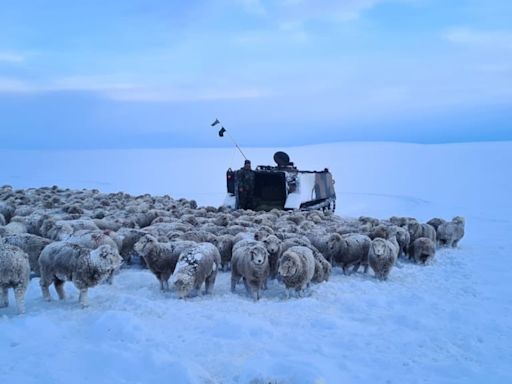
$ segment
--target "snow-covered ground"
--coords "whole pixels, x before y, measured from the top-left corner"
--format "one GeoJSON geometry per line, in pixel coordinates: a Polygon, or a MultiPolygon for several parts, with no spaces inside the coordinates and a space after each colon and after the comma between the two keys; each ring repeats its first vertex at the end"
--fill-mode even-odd
{"type": "MultiPolygon", "coordinates": [[[[228,274],[220,274],[212,296],[179,301],[173,293],[162,294],[155,278],[147,270],[123,269],[112,286],[102,285],[90,291],[90,307],[82,311],[77,303],[77,292],[69,282],[65,287],[74,300],[43,302],[37,279],[32,280],[27,295],[27,315],[16,316],[14,306],[0,310],[0,383],[144,383],[152,381],[178,383],[512,383],[512,203],[512,142],[438,145],[423,145],[388,143],[341,143],[285,149],[296,164],[303,169],[331,169],[336,180],[338,214],[345,216],[369,215],[383,218],[403,214],[425,220],[436,216],[448,219],[458,214],[466,217],[466,234],[458,249],[439,251],[434,264],[424,267],[403,263],[392,271],[388,282],[378,282],[370,275],[343,276],[336,268],[330,282],[314,286],[308,297],[285,300],[283,287],[273,283],[256,304],[243,293],[230,294],[228,274]]],[[[73,188],[96,188],[106,191],[163,194],[196,199],[200,205],[219,205],[224,197],[226,167],[240,167],[243,159],[232,149],[173,149],[163,150],[38,152],[34,151],[0,151],[0,182],[21,188],[54,185],[73,188]]],[[[276,149],[246,149],[253,164],[269,164],[276,149]]]]}

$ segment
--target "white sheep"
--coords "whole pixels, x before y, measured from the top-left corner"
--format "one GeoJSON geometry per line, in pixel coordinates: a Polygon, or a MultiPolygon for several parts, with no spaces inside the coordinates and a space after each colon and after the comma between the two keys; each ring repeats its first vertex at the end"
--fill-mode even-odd
{"type": "Polygon", "coordinates": [[[440,246],[457,247],[459,241],[463,238],[465,231],[465,219],[460,216],[455,216],[451,222],[447,222],[440,224],[437,230],[437,239],[440,246]]]}
{"type": "Polygon", "coordinates": [[[8,289],[11,288],[14,290],[18,313],[21,314],[25,312],[25,306],[24,299],[26,290],[30,280],[30,270],[29,257],[24,251],[17,247],[12,245],[0,243],[0,308],[7,307],[8,305],[8,289]]]}
{"type": "Polygon", "coordinates": [[[377,278],[381,280],[387,280],[390,272],[394,265],[398,254],[398,250],[394,244],[386,239],[376,238],[371,243],[368,255],[369,263],[377,278]]]}
{"type": "Polygon", "coordinates": [[[4,237],[4,243],[16,246],[26,252],[29,257],[29,262],[31,271],[38,276],[40,275],[39,262],[38,263],[39,257],[43,249],[52,242],[51,240],[38,236],[31,234],[24,233],[18,234],[8,235],[4,237]]]}
{"type": "Polygon", "coordinates": [[[413,242],[409,247],[408,255],[409,254],[409,259],[413,259],[416,263],[421,264],[426,264],[434,258],[436,250],[435,247],[435,243],[431,239],[424,237],[420,237],[413,242]]]}
{"type": "Polygon", "coordinates": [[[306,247],[300,246],[294,246],[285,251],[279,260],[278,271],[279,275],[282,276],[282,280],[287,289],[287,297],[289,297],[292,290],[295,290],[300,296],[308,286],[314,276],[315,270],[315,259],[312,250],[306,247]]]}
{"type": "Polygon", "coordinates": [[[269,273],[268,253],[264,245],[260,242],[253,240],[243,240],[233,246],[233,255],[231,265],[231,291],[235,292],[236,285],[243,277],[244,284],[248,293],[252,296],[254,300],[259,300],[260,296],[260,290],[265,286],[269,273]]]}
{"type": "Polygon", "coordinates": [[[93,251],[78,245],[65,242],[54,242],[44,248],[39,258],[39,262],[41,275],[40,282],[43,298],[47,300],[51,300],[49,286],[53,283],[60,299],[65,299],[65,293],[63,287],[64,281],[72,281],[80,292],[79,299],[82,308],[88,306],[88,299],[87,297],[88,289],[95,286],[112,275],[113,271],[117,270],[122,263],[122,259],[117,251],[114,251],[109,245],[103,245],[93,251]]]}
{"type": "Polygon", "coordinates": [[[359,234],[349,234],[341,236],[342,240],[338,245],[337,243],[338,250],[334,255],[333,263],[342,267],[344,274],[356,273],[361,265],[364,269],[364,273],[366,273],[368,269],[368,252],[372,241],[368,236],[359,234]],[[351,272],[349,272],[349,267],[353,267],[351,272]]]}
{"type": "Polygon", "coordinates": [[[168,281],[176,267],[180,253],[189,247],[195,246],[197,243],[190,241],[178,241],[167,243],[160,243],[154,236],[147,234],[141,238],[134,246],[135,251],[144,258],[146,264],[150,270],[155,276],[160,283],[160,287],[162,291],[169,289],[168,281]]]}
{"type": "Polygon", "coordinates": [[[178,292],[179,297],[182,298],[197,295],[203,283],[205,284],[205,294],[210,294],[214,285],[217,272],[221,262],[221,257],[219,251],[213,244],[207,243],[200,243],[185,250],[180,254],[179,259],[171,279],[178,292]]]}

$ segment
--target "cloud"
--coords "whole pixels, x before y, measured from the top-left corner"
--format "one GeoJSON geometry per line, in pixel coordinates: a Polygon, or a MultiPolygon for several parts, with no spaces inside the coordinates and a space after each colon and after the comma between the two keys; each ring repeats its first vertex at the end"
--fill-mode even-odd
{"type": "Polygon", "coordinates": [[[13,78],[0,78],[0,93],[20,93],[39,94],[68,91],[81,92],[91,92],[116,101],[147,102],[166,102],[220,100],[228,100],[258,98],[264,97],[270,94],[266,89],[247,86],[199,86],[192,84],[187,86],[179,85],[155,86],[114,80],[105,76],[75,76],[58,78],[45,82],[29,82],[13,78]]]}
{"type": "Polygon", "coordinates": [[[323,0],[239,0],[238,3],[249,13],[276,19],[279,25],[294,24],[300,24],[312,20],[340,22],[344,22],[358,19],[362,13],[374,7],[379,4],[389,0],[345,0],[341,1],[323,0]]]}
{"type": "Polygon", "coordinates": [[[21,63],[25,61],[25,57],[22,54],[10,52],[0,52],[0,63],[4,62],[5,63],[15,63],[13,64],[21,63]]]}
{"type": "Polygon", "coordinates": [[[502,30],[484,31],[461,27],[452,28],[444,32],[442,35],[444,39],[452,43],[456,44],[494,48],[499,48],[512,49],[512,31],[502,30]]]}

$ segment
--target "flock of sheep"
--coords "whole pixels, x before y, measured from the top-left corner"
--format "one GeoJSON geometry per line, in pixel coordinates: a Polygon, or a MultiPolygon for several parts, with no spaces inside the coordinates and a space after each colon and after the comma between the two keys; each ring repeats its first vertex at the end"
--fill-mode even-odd
{"type": "Polygon", "coordinates": [[[38,276],[44,299],[51,300],[49,288],[52,283],[60,299],[65,299],[64,281],[72,281],[80,292],[79,301],[83,307],[88,305],[87,290],[104,281],[110,282],[122,264],[129,265],[139,261],[155,275],[162,290],[169,290],[169,279],[180,298],[197,295],[204,283],[206,293],[211,293],[218,272],[231,271],[231,289],[233,293],[241,279],[249,295],[255,300],[259,299],[269,279],[276,279],[285,285],[287,294],[301,295],[310,284],[328,281],[333,266],[338,266],[348,275],[362,269],[365,274],[370,266],[378,279],[386,280],[399,257],[407,258],[416,263],[426,264],[435,256],[436,248],[444,246],[455,247],[464,234],[464,218],[456,217],[451,221],[435,218],[424,224],[407,217],[392,217],[386,221],[364,216],[353,220],[320,211],[282,211],[258,212],[210,207],[198,208],[195,201],[183,199],[176,200],[168,196],[133,196],[121,192],[108,194],[93,190],[71,190],[52,187],[17,190],[4,185],[0,190],[0,308],[8,306],[8,289],[13,287],[19,314],[25,311],[24,296],[31,277],[38,276]]]}

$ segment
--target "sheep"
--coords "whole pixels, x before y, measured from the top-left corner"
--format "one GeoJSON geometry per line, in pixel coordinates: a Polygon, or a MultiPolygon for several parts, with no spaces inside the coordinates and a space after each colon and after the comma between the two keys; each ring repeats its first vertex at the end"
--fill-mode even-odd
{"type": "Polygon", "coordinates": [[[409,247],[409,258],[414,260],[417,264],[426,264],[434,258],[435,254],[435,243],[429,238],[424,237],[420,237],[413,242],[409,247]]]}
{"type": "Polygon", "coordinates": [[[457,216],[452,219],[452,221],[440,224],[437,230],[437,238],[440,246],[457,247],[459,241],[463,238],[465,229],[465,220],[462,216],[457,216]]]}
{"type": "Polygon", "coordinates": [[[68,238],[64,241],[71,243],[79,245],[91,249],[95,249],[102,245],[107,245],[111,247],[114,251],[118,252],[119,250],[117,243],[109,236],[102,231],[98,230],[99,231],[91,231],[79,232],[68,238]]]}
{"type": "Polygon", "coordinates": [[[25,304],[24,299],[26,290],[30,280],[30,270],[29,257],[24,251],[17,247],[9,244],[0,244],[0,308],[8,307],[8,289],[11,288],[15,291],[15,297],[18,313],[21,314],[25,313],[25,304]]]}
{"type": "Polygon", "coordinates": [[[15,211],[15,206],[14,206],[3,201],[0,201],[0,213],[5,219],[6,223],[8,223],[14,215],[15,211]]]}
{"type": "Polygon", "coordinates": [[[327,260],[331,263],[333,263],[334,259],[339,256],[340,250],[342,246],[343,240],[342,236],[337,233],[326,234],[310,233],[308,238],[313,246],[318,249],[327,260]]]}
{"type": "Polygon", "coordinates": [[[121,228],[114,236],[114,241],[119,244],[119,252],[124,261],[129,264],[132,260],[132,257],[137,254],[134,249],[134,245],[147,233],[139,229],[129,228],[121,228]]]}
{"type": "Polygon", "coordinates": [[[417,238],[424,237],[430,238],[435,244],[436,240],[436,231],[433,226],[427,224],[423,224],[416,221],[412,221],[408,223],[407,228],[409,232],[410,236],[410,243],[414,242],[417,238]]]}
{"type": "Polygon", "coordinates": [[[234,236],[230,235],[220,235],[215,238],[213,243],[218,249],[221,256],[221,270],[225,271],[229,270],[231,262],[232,256],[232,251],[234,243],[234,236]]]}
{"type": "Polygon", "coordinates": [[[315,271],[311,282],[320,283],[324,281],[328,281],[331,273],[332,268],[331,264],[327,261],[321,253],[313,247],[308,247],[313,251],[313,255],[315,259],[315,271]]]}
{"type": "Polygon", "coordinates": [[[36,235],[25,233],[21,234],[17,234],[9,235],[4,238],[4,243],[12,245],[18,247],[28,254],[29,260],[30,269],[36,276],[40,276],[39,262],[38,262],[40,254],[45,247],[53,241],[36,235]]]}
{"type": "Polygon", "coordinates": [[[174,272],[171,279],[178,292],[179,297],[183,298],[197,295],[203,283],[205,284],[205,294],[210,294],[214,285],[218,268],[221,262],[221,257],[217,248],[212,243],[200,243],[183,251],[180,255],[174,272]]]}
{"type": "Polygon", "coordinates": [[[63,287],[64,281],[72,281],[76,287],[80,291],[79,298],[79,302],[82,308],[88,307],[88,289],[95,286],[112,275],[112,273],[120,267],[122,260],[117,251],[114,251],[109,245],[103,245],[94,250],[88,249],[79,245],[63,242],[54,242],[44,248],[39,258],[39,262],[41,275],[40,282],[43,298],[49,301],[51,300],[49,286],[53,283],[58,294],[60,300],[65,299],[65,293],[63,287]]]}
{"type": "Polygon", "coordinates": [[[277,265],[281,252],[280,253],[281,247],[281,241],[274,235],[269,235],[262,241],[268,253],[268,259],[269,263],[270,273],[269,278],[273,279],[277,277],[277,265]]]}
{"type": "Polygon", "coordinates": [[[299,296],[303,293],[313,278],[315,271],[315,259],[312,250],[306,247],[300,246],[293,246],[283,253],[279,261],[278,270],[279,275],[282,276],[282,280],[286,287],[287,297],[290,297],[290,290],[295,290],[299,296]]]}
{"type": "Polygon", "coordinates": [[[148,267],[160,283],[160,288],[163,292],[169,289],[168,281],[176,267],[180,253],[189,247],[195,246],[196,242],[184,241],[180,241],[169,243],[160,243],[154,236],[147,234],[140,239],[135,245],[134,248],[137,253],[143,257],[148,267]]]}
{"type": "Polygon", "coordinates": [[[410,234],[405,228],[397,226],[391,226],[391,230],[393,231],[399,246],[398,251],[398,257],[407,255],[410,242],[410,234]]]}
{"type": "Polygon", "coordinates": [[[214,235],[208,232],[200,230],[196,230],[192,231],[189,231],[184,233],[181,238],[183,240],[188,240],[193,241],[197,243],[204,242],[208,242],[210,243],[214,241],[215,237],[214,235]]]}
{"type": "Polygon", "coordinates": [[[393,243],[388,240],[380,238],[376,238],[371,243],[368,254],[369,263],[376,277],[381,280],[387,280],[390,272],[396,261],[398,251],[393,243]]]}
{"type": "Polygon", "coordinates": [[[364,269],[364,273],[366,273],[368,269],[368,253],[370,246],[372,240],[368,236],[359,234],[350,234],[341,236],[342,240],[338,245],[337,243],[338,250],[335,254],[332,262],[342,267],[344,274],[347,275],[358,271],[359,267],[362,265],[364,269]],[[352,271],[349,273],[348,267],[353,266],[352,271]]]}
{"type": "Polygon", "coordinates": [[[231,292],[235,292],[236,285],[242,277],[247,291],[252,297],[256,301],[260,299],[260,291],[264,286],[268,277],[269,273],[268,253],[264,245],[260,242],[252,240],[244,240],[234,245],[233,252],[231,266],[231,292]]]}
{"type": "Polygon", "coordinates": [[[427,220],[427,225],[428,224],[434,227],[435,230],[437,231],[438,228],[441,224],[446,223],[446,220],[439,218],[433,218],[428,221],[427,220]]]}

